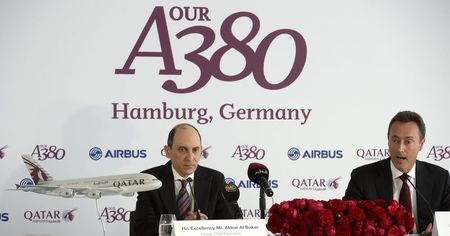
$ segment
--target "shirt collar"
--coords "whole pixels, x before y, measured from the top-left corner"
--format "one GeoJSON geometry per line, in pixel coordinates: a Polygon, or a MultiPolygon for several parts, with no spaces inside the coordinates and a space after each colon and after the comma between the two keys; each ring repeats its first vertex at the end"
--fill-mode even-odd
{"type": "Polygon", "coordinates": [[[174,178],[174,182],[175,181],[182,179],[188,179],[189,177],[193,180],[194,180],[194,176],[195,172],[194,172],[191,174],[186,178],[182,177],[175,169],[172,163],[171,167],[173,174],[174,178]]]}
{"type": "MultiPolygon", "coordinates": [[[[390,167],[393,180],[399,177],[404,173],[402,172],[396,168],[391,159],[390,163],[390,167]]],[[[416,163],[414,163],[413,167],[411,169],[407,174],[414,179],[415,179],[415,175],[416,171],[415,172],[416,167],[416,163]]]]}

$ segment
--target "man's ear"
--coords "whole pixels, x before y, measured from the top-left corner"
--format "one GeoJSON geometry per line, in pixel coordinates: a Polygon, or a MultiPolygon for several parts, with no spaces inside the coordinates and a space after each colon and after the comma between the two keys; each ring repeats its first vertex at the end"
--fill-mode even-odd
{"type": "Polygon", "coordinates": [[[420,142],[420,149],[419,150],[421,151],[425,142],[425,138],[423,138],[420,142]]]}
{"type": "Polygon", "coordinates": [[[171,151],[171,148],[167,145],[165,145],[164,148],[164,153],[166,157],[170,159],[172,149],[171,151]]]}

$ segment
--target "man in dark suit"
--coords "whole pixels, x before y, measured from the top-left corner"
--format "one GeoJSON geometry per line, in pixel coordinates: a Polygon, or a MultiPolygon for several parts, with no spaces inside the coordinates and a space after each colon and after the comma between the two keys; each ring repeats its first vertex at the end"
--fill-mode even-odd
{"type": "Polygon", "coordinates": [[[408,178],[415,186],[417,190],[407,181],[410,186],[410,193],[412,205],[412,210],[415,220],[415,232],[422,232],[431,233],[432,229],[433,215],[432,211],[446,211],[450,210],[450,177],[448,171],[438,166],[425,162],[417,160],[418,152],[422,150],[423,145],[425,141],[425,125],[420,115],[414,112],[408,111],[403,111],[396,114],[392,119],[389,125],[388,132],[388,143],[390,154],[389,158],[354,169],[351,174],[351,178],[345,193],[344,200],[371,200],[382,199],[387,201],[392,200],[399,200],[403,182],[399,177],[404,173],[408,174],[408,178]]]}
{"type": "Polygon", "coordinates": [[[167,144],[164,148],[165,154],[170,160],[164,165],[159,166],[143,171],[143,173],[148,173],[153,175],[163,183],[162,187],[156,190],[143,192],[138,193],[135,214],[135,233],[139,236],[154,236],[158,235],[158,225],[161,214],[173,214],[177,215],[178,220],[211,219],[232,219],[233,215],[231,207],[225,199],[222,193],[224,186],[224,175],[218,171],[198,165],[202,150],[200,134],[196,128],[189,124],[179,124],[172,129],[169,134],[167,144]],[[177,203],[177,195],[181,188],[181,180],[188,180],[192,180],[189,184],[192,186],[194,193],[191,192],[190,186],[186,187],[190,197],[189,204],[187,212],[180,215],[177,203]],[[196,199],[194,201],[193,194],[196,199]]]}

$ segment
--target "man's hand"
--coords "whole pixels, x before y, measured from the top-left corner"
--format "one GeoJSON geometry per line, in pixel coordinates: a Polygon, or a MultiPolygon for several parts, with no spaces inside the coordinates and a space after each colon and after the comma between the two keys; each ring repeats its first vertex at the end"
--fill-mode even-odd
{"type": "Polygon", "coordinates": [[[420,235],[423,236],[431,236],[432,232],[432,223],[429,223],[426,228],[420,235]]]}
{"type": "MultiPolygon", "coordinates": [[[[195,220],[197,219],[197,215],[196,212],[188,211],[190,212],[187,212],[184,218],[184,220],[195,220]]],[[[200,215],[200,219],[203,220],[207,220],[208,218],[205,214],[201,213],[199,209],[198,211],[200,215]]]]}

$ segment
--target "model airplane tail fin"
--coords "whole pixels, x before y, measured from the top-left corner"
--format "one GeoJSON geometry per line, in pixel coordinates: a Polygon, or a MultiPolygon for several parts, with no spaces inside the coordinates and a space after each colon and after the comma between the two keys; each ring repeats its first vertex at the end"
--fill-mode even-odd
{"type": "Polygon", "coordinates": [[[39,183],[45,182],[47,181],[51,181],[54,179],[48,174],[49,173],[43,169],[30,155],[25,154],[21,156],[28,170],[35,185],[39,183]]]}

